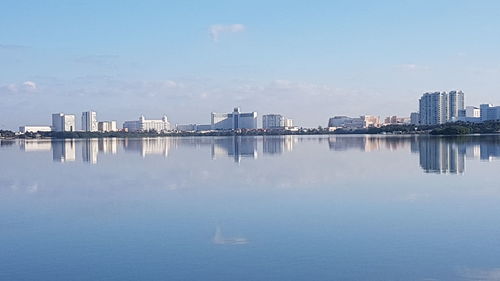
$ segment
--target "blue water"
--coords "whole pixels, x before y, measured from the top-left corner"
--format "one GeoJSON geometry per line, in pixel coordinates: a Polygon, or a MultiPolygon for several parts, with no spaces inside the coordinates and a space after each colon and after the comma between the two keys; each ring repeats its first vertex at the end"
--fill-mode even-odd
{"type": "Polygon", "coordinates": [[[342,280],[500,280],[500,160],[500,137],[492,136],[456,138],[376,136],[235,137],[65,140],[2,140],[0,144],[0,280],[342,280]]]}

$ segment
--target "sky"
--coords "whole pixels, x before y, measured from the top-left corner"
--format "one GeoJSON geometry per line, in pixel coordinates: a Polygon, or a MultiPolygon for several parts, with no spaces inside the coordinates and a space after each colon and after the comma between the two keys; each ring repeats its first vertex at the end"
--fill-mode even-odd
{"type": "Polygon", "coordinates": [[[368,114],[383,117],[392,115],[407,116],[418,108],[418,99],[424,92],[464,90],[467,106],[485,103],[500,104],[499,80],[500,74],[500,1],[447,1],[443,0],[351,1],[147,1],[44,1],[2,0],[0,6],[0,128],[13,129],[23,125],[49,125],[52,112],[76,113],[78,120],[82,111],[96,110],[99,120],[136,120],[142,114],[151,119],[167,115],[172,124],[209,124],[211,112],[229,112],[237,105],[244,112],[257,111],[260,116],[269,113],[280,113],[294,120],[295,125],[307,127],[326,126],[329,117],[337,115],[358,116],[368,114]]]}

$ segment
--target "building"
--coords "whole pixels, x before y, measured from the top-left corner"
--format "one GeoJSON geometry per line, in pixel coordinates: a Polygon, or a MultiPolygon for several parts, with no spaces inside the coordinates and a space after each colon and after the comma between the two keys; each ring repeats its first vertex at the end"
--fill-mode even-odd
{"type": "Polygon", "coordinates": [[[426,93],[420,98],[419,103],[420,125],[433,125],[444,124],[444,123],[457,120],[458,116],[458,111],[464,109],[464,93],[461,91],[451,91],[450,93],[442,92],[426,93]]]}
{"type": "Polygon", "coordinates": [[[22,133],[31,133],[44,132],[48,132],[52,131],[52,128],[49,126],[39,126],[25,125],[27,126],[23,126],[19,127],[19,132],[22,133]]]}
{"type": "Polygon", "coordinates": [[[379,127],[380,125],[380,119],[378,116],[364,115],[360,117],[363,122],[363,128],[375,127],[379,127]]]}
{"type": "Polygon", "coordinates": [[[159,120],[148,120],[143,116],[141,116],[138,121],[128,121],[124,122],[123,127],[123,129],[127,130],[129,132],[137,132],[141,131],[142,132],[153,131],[160,132],[169,131],[170,129],[170,124],[168,121],[167,116],[163,116],[163,118],[159,120]]]}
{"type": "Polygon", "coordinates": [[[113,132],[117,131],[117,122],[115,121],[100,121],[102,122],[98,122],[98,131],[101,132],[113,132]]]}
{"type": "Polygon", "coordinates": [[[94,132],[98,131],[98,127],[97,114],[95,111],[88,111],[82,113],[82,117],[81,118],[82,122],[81,127],[82,127],[82,131],[89,132],[94,132]]]}
{"type": "Polygon", "coordinates": [[[217,113],[211,112],[211,128],[214,130],[224,130],[247,129],[257,129],[257,112],[243,113],[240,112],[240,108],[236,107],[232,113],[217,113]]]}
{"type": "Polygon", "coordinates": [[[207,125],[191,124],[179,124],[177,125],[176,126],[176,130],[179,131],[191,132],[196,131],[210,131],[212,127],[211,125],[207,125]]]}
{"type": "Polygon", "coordinates": [[[420,123],[420,114],[417,112],[412,112],[410,115],[410,124],[415,125],[419,125],[420,123]]]}
{"type": "Polygon", "coordinates": [[[262,120],[262,128],[265,129],[282,129],[286,128],[293,127],[293,123],[292,119],[289,119],[282,115],[278,114],[266,114],[268,115],[263,115],[262,120]]]}
{"type": "Polygon", "coordinates": [[[75,115],[69,114],[59,113],[55,113],[57,114],[52,114],[52,130],[56,132],[71,132],[75,131],[76,126],[75,119],[75,115]]]}
{"type": "Polygon", "coordinates": [[[462,109],[458,111],[458,116],[457,121],[466,122],[475,122],[473,123],[481,122],[481,116],[480,112],[481,112],[479,108],[472,106],[467,106],[466,109],[462,109]]]}
{"type": "Polygon", "coordinates": [[[392,116],[385,118],[384,123],[386,125],[393,125],[408,124],[411,122],[410,119],[411,118],[403,117],[392,116]]]}
{"type": "Polygon", "coordinates": [[[365,123],[363,122],[365,121],[360,118],[353,118],[345,116],[335,116],[331,118],[330,118],[328,123],[328,127],[333,128],[339,128],[358,129],[363,128],[365,123]]]}
{"type": "Polygon", "coordinates": [[[483,104],[481,105],[480,106],[480,117],[481,121],[491,121],[500,120],[500,106],[494,106],[490,104],[483,104]]]}

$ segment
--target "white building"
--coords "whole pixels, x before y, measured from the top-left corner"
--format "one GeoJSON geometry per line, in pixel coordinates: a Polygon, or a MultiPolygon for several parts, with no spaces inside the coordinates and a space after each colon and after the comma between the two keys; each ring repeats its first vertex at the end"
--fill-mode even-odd
{"type": "Polygon", "coordinates": [[[115,121],[100,121],[102,122],[98,122],[98,131],[101,132],[113,132],[117,131],[117,122],[115,121]]]}
{"type": "Polygon", "coordinates": [[[481,122],[481,112],[479,108],[472,106],[468,106],[464,109],[462,109],[458,111],[458,116],[457,121],[466,122],[481,122]]]}
{"type": "Polygon", "coordinates": [[[72,132],[76,130],[75,115],[69,114],[59,113],[55,113],[57,114],[52,114],[52,130],[56,132],[72,132]]]}
{"type": "Polygon", "coordinates": [[[81,118],[82,122],[81,127],[82,127],[82,131],[90,132],[94,132],[98,131],[98,127],[97,114],[95,111],[88,111],[82,113],[82,117],[81,118]]]}
{"type": "Polygon", "coordinates": [[[448,93],[444,92],[425,93],[420,99],[419,104],[420,124],[425,125],[436,125],[457,120],[458,116],[458,111],[464,109],[464,93],[461,91],[452,91],[448,93]]]}
{"type": "Polygon", "coordinates": [[[168,121],[167,116],[163,116],[163,118],[159,120],[148,120],[143,116],[141,116],[138,121],[128,121],[124,122],[123,127],[126,130],[130,132],[136,132],[140,131],[145,132],[150,131],[163,132],[168,131],[172,128],[170,128],[170,124],[168,121]]]}
{"type": "Polygon", "coordinates": [[[23,126],[19,127],[19,132],[22,133],[27,133],[48,132],[52,131],[52,128],[49,126],[39,126],[25,125],[27,126],[23,126]]]}
{"type": "Polygon", "coordinates": [[[237,106],[232,113],[217,113],[211,112],[211,126],[213,130],[223,130],[246,129],[257,129],[257,112],[245,113],[241,113],[239,108],[237,106]]]}
{"type": "Polygon", "coordinates": [[[293,127],[293,123],[292,119],[289,119],[282,115],[278,114],[266,114],[268,115],[263,115],[262,120],[262,128],[265,129],[281,129],[289,127],[293,127]]]}

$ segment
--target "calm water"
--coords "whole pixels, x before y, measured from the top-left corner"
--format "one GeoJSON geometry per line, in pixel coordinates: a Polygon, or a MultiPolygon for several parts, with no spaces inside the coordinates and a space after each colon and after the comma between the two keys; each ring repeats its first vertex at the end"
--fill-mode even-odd
{"type": "Polygon", "coordinates": [[[287,137],[164,138],[134,139],[0,141],[0,280],[309,280],[500,280],[500,160],[500,137],[434,138],[353,136],[325,137],[287,137]]]}

